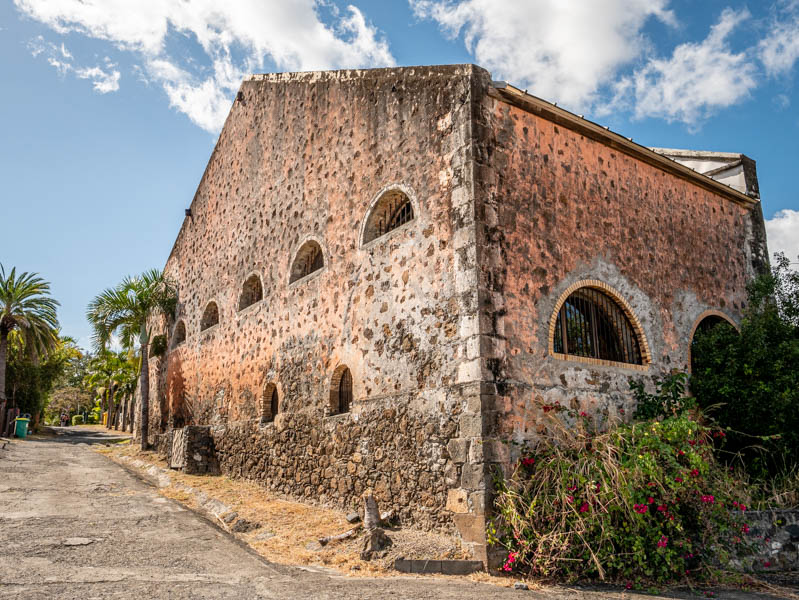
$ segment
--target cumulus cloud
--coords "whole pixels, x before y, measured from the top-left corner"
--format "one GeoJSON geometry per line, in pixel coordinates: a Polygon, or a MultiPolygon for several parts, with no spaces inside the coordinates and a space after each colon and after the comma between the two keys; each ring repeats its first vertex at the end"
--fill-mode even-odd
{"type": "Polygon", "coordinates": [[[267,60],[284,70],[309,70],[394,65],[394,60],[386,41],[355,6],[349,6],[341,13],[324,0],[240,0],[236,2],[219,2],[215,0],[97,0],[14,0],[18,9],[60,33],[78,32],[93,38],[109,41],[121,50],[134,52],[141,61],[148,78],[161,84],[172,105],[201,127],[214,133],[220,129],[243,74],[263,69],[267,60]],[[168,51],[170,35],[185,35],[195,41],[205,54],[206,64],[171,56],[168,51]],[[327,23],[322,20],[321,11],[327,11],[327,23]]]}
{"type": "Polygon", "coordinates": [[[565,104],[574,109],[585,108],[595,100],[601,87],[613,79],[620,68],[639,57],[649,45],[642,32],[645,23],[652,17],[672,25],[676,23],[673,13],[667,9],[668,0],[592,0],[588,2],[565,2],[561,0],[466,0],[455,2],[444,0],[409,0],[418,17],[434,19],[451,37],[463,33],[466,45],[480,63],[490,69],[496,77],[511,79],[515,84],[530,88],[534,94],[565,104]]]}
{"type": "Polygon", "coordinates": [[[791,2],[783,3],[773,20],[767,34],[758,46],[759,56],[765,67],[768,75],[775,76],[789,72],[799,57],[799,1],[795,0],[791,2]]]}
{"type": "Polygon", "coordinates": [[[105,69],[99,66],[87,67],[76,67],[73,61],[74,57],[63,43],[59,46],[45,40],[41,35],[29,42],[30,53],[35,57],[42,55],[46,57],[47,62],[57,70],[62,77],[73,72],[78,78],[90,80],[93,84],[93,89],[102,94],[118,91],[121,73],[115,69],[116,65],[107,56],[104,60],[105,69]]]}
{"type": "Polygon", "coordinates": [[[611,106],[617,106],[632,103],[635,117],[659,117],[670,121],[681,121],[693,126],[716,110],[734,105],[747,97],[756,86],[756,67],[746,52],[735,53],[729,46],[728,37],[739,25],[751,17],[747,10],[736,11],[725,9],[705,40],[699,43],[685,43],[676,47],[668,59],[653,58],[630,76],[622,78],[616,85],[616,96],[611,106]]]}
{"type": "Polygon", "coordinates": [[[798,260],[799,254],[799,211],[788,209],[776,212],[773,218],[765,221],[769,251],[773,254],[779,252],[783,252],[793,262],[798,260]]]}

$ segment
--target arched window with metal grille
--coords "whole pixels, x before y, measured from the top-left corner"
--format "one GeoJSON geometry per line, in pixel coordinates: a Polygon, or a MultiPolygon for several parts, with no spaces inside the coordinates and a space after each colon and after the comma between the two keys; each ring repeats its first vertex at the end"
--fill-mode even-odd
{"type": "Polygon", "coordinates": [[[599,289],[591,287],[581,287],[570,294],[560,306],[555,323],[552,346],[555,353],[616,362],[639,365],[645,364],[638,335],[623,307],[612,297],[599,289]]]}
{"type": "Polygon", "coordinates": [[[400,189],[389,189],[382,194],[373,205],[367,217],[364,227],[362,243],[366,244],[412,221],[415,217],[413,205],[408,195],[400,189]]]}
{"type": "Polygon", "coordinates": [[[324,267],[324,255],[318,242],[314,240],[308,240],[301,246],[296,255],[292,265],[289,284],[297,281],[324,267]]]}

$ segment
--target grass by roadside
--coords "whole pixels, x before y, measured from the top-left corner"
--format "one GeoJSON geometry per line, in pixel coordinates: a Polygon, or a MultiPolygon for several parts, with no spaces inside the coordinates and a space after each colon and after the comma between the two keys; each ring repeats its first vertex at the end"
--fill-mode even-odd
{"type": "MultiPolygon", "coordinates": [[[[222,502],[238,513],[238,517],[262,525],[257,530],[242,534],[235,534],[268,560],[280,564],[330,567],[352,576],[372,576],[397,575],[392,566],[396,558],[425,559],[468,558],[454,536],[403,528],[388,528],[387,533],[393,543],[384,557],[368,561],[360,559],[362,537],[358,536],[319,547],[318,538],[342,533],[353,528],[346,520],[344,511],[301,503],[280,498],[253,482],[231,479],[226,476],[196,476],[170,470],[171,485],[159,489],[162,494],[196,510],[200,509],[196,493],[187,492],[183,486],[188,486],[222,502]]],[[[118,444],[113,447],[101,447],[95,449],[118,463],[130,466],[126,459],[136,459],[166,469],[166,462],[153,452],[142,452],[132,444],[118,444]]],[[[514,579],[478,573],[468,577],[472,580],[506,586],[513,585],[514,579]]]]}

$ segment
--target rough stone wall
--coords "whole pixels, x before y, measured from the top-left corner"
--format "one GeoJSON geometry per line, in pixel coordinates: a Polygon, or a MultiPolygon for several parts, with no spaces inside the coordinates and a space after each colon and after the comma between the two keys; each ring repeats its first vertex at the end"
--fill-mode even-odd
{"type": "Polygon", "coordinates": [[[444,509],[449,489],[459,482],[459,466],[450,458],[447,443],[456,437],[461,409],[471,393],[467,385],[450,387],[443,396],[437,392],[396,396],[368,403],[357,415],[344,414],[322,419],[308,413],[280,413],[273,423],[241,422],[213,428],[217,456],[227,473],[256,481],[279,494],[313,503],[328,504],[354,509],[360,508],[360,495],[368,489],[372,489],[381,510],[393,509],[403,523],[454,532],[451,514],[444,509]]]}
{"type": "Polygon", "coordinates": [[[721,311],[735,322],[740,319],[746,298],[745,285],[759,267],[765,245],[754,229],[760,212],[658,168],[513,105],[496,94],[486,94],[476,121],[483,127],[477,181],[478,244],[485,256],[480,261],[481,329],[484,333],[488,373],[498,386],[492,405],[485,407],[486,425],[492,437],[520,442],[534,441],[543,428],[542,405],[557,402],[597,416],[622,418],[632,409],[628,377],[642,377],[646,380],[689,366],[690,337],[697,319],[707,310],[721,311]],[[580,280],[598,280],[618,290],[640,322],[651,353],[651,365],[642,368],[598,365],[554,358],[549,351],[549,323],[561,293],[580,280]]]}
{"type": "MultiPolygon", "coordinates": [[[[185,321],[187,340],[151,364],[151,417],[156,431],[170,425],[213,424],[222,470],[261,481],[285,493],[349,506],[364,485],[386,486],[392,495],[384,500],[423,525],[452,528],[451,513],[446,511],[448,481],[457,480],[460,492],[483,486],[473,472],[449,456],[449,442],[480,428],[478,342],[474,207],[471,175],[471,83],[476,67],[454,66],[254,76],[243,83],[166,266],[166,273],[178,283],[179,301],[176,320],[159,324],[172,335],[176,322],[185,321]],[[391,185],[407,191],[414,203],[415,220],[363,247],[358,236],[370,202],[391,185]],[[349,415],[328,416],[331,376],[342,363],[352,371],[354,401],[349,415]],[[298,249],[309,239],[319,242],[324,254],[325,268],[290,285],[291,263],[298,249]],[[280,413],[274,425],[259,425],[262,397],[268,384],[277,385],[280,413]],[[238,311],[242,283],[254,273],[262,279],[264,300],[238,311]],[[201,314],[212,299],[219,307],[220,323],[200,332],[201,314]],[[321,462],[332,477],[310,483],[321,462]],[[389,415],[407,424],[402,432],[389,415]],[[385,483],[377,473],[388,467],[385,483]]],[[[453,499],[459,518],[473,508],[453,499]]]]}

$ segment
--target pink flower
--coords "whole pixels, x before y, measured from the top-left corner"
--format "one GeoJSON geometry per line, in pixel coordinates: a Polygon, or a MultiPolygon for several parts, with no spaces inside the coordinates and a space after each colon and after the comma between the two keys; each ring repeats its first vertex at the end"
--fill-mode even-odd
{"type": "Polygon", "coordinates": [[[657,543],[657,547],[661,548],[665,548],[667,546],[668,542],[668,537],[662,535],[660,539],[657,543]]]}
{"type": "Polygon", "coordinates": [[[568,495],[567,494],[566,499],[568,503],[573,503],[573,501],[574,499],[572,495],[568,495]]]}
{"type": "Polygon", "coordinates": [[[743,512],[745,512],[747,509],[747,507],[743,504],[739,504],[738,508],[743,512]]]}
{"type": "Polygon", "coordinates": [[[655,501],[653,497],[649,497],[648,500],[648,504],[653,504],[655,501]]]}
{"type": "Polygon", "coordinates": [[[749,533],[750,529],[747,523],[742,526],[742,532],[745,533],[749,533]]]}
{"type": "Polygon", "coordinates": [[[535,464],[535,459],[533,458],[526,458],[522,459],[522,464],[526,466],[530,466],[535,464]]]}
{"type": "Polygon", "coordinates": [[[584,411],[582,411],[579,413],[581,417],[586,417],[589,415],[584,411]]]}
{"type": "Polygon", "coordinates": [[[680,477],[675,477],[674,481],[679,483],[683,482],[683,479],[680,477]]]}
{"type": "Polygon", "coordinates": [[[693,469],[690,473],[691,475],[695,477],[699,476],[699,472],[698,469],[693,469]]]}
{"type": "Polygon", "coordinates": [[[648,510],[648,505],[644,504],[635,504],[634,507],[635,512],[639,514],[645,514],[648,510]]]}
{"type": "Polygon", "coordinates": [[[771,562],[769,561],[765,561],[764,564],[765,567],[769,567],[771,566],[771,562]]]}
{"type": "Polygon", "coordinates": [[[664,512],[667,510],[667,506],[665,505],[659,505],[658,504],[657,509],[660,512],[664,512]]]}
{"type": "Polygon", "coordinates": [[[581,513],[587,512],[589,510],[589,506],[587,502],[582,502],[584,503],[580,506],[579,511],[581,513]]]}
{"type": "Polygon", "coordinates": [[[711,504],[714,503],[715,499],[713,495],[702,495],[701,497],[701,501],[705,503],[711,504]]]}
{"type": "Polygon", "coordinates": [[[571,492],[575,491],[577,488],[577,486],[573,485],[567,488],[568,491],[571,492]]]}

